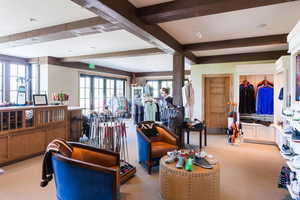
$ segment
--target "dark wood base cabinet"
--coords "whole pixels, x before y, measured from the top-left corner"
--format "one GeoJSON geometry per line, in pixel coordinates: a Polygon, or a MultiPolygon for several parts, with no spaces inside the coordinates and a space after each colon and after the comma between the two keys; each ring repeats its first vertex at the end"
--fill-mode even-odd
{"type": "Polygon", "coordinates": [[[68,134],[67,123],[67,106],[26,106],[22,107],[12,107],[0,108],[0,116],[1,120],[0,127],[0,166],[3,166],[13,162],[21,160],[43,153],[48,145],[53,139],[60,138],[66,139],[68,134]]]}

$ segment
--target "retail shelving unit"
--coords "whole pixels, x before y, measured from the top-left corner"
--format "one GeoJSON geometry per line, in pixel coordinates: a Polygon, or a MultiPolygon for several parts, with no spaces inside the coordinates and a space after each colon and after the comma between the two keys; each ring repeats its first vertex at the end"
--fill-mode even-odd
{"type": "MultiPolygon", "coordinates": [[[[285,84],[285,88],[284,92],[285,98],[283,102],[283,108],[287,106],[291,109],[295,111],[300,111],[300,103],[296,101],[296,58],[300,53],[300,21],[298,23],[288,36],[289,50],[291,56],[289,57],[290,61],[287,60],[289,59],[278,61],[279,64],[286,63],[290,63],[288,64],[284,65],[288,67],[286,72],[287,72],[286,76],[288,80],[285,84]]],[[[294,142],[291,135],[285,134],[282,127],[278,125],[276,129],[277,131],[277,142],[276,142],[280,150],[283,144],[285,143],[289,144],[296,154],[300,155],[300,143],[294,142]]],[[[300,122],[293,120],[293,117],[289,117],[282,115],[280,117],[278,112],[277,117],[275,115],[275,120],[282,121],[283,126],[290,126],[294,129],[300,130],[300,122]]],[[[300,169],[294,167],[292,161],[293,156],[286,156],[281,152],[282,157],[287,160],[286,164],[292,171],[296,173],[297,180],[300,181],[300,169]]],[[[295,194],[292,190],[291,185],[288,185],[287,188],[292,198],[296,200],[300,199],[299,194],[295,194]]]]}
{"type": "Polygon", "coordinates": [[[67,139],[67,106],[23,106],[21,107],[6,107],[0,108],[0,166],[19,160],[34,156],[44,152],[49,142],[56,138],[60,138],[67,139]]]}

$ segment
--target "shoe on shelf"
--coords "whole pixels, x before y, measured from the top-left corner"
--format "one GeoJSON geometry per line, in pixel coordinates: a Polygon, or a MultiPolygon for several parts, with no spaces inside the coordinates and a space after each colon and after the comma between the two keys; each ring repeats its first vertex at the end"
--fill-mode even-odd
{"type": "Polygon", "coordinates": [[[292,140],[295,142],[300,142],[300,132],[298,130],[294,130],[292,134],[292,140]]]}
{"type": "Polygon", "coordinates": [[[2,173],[3,175],[5,171],[4,170],[0,168],[0,176],[2,173]]]}
{"type": "Polygon", "coordinates": [[[294,115],[294,113],[292,109],[290,108],[285,108],[287,109],[283,110],[282,114],[283,112],[283,115],[290,117],[294,115]]]}
{"type": "Polygon", "coordinates": [[[179,169],[183,169],[185,162],[185,157],[181,156],[180,157],[179,155],[178,160],[176,164],[176,168],[179,169]]]}
{"type": "Polygon", "coordinates": [[[197,158],[197,156],[194,160],[194,164],[200,167],[207,169],[211,169],[213,168],[211,164],[209,164],[209,162],[204,158],[197,158]]]}
{"type": "Polygon", "coordinates": [[[188,171],[192,171],[193,167],[193,159],[192,158],[188,158],[185,163],[185,170],[188,171]]]}
{"type": "Polygon", "coordinates": [[[178,153],[175,149],[175,151],[169,152],[167,153],[168,157],[165,161],[165,163],[169,164],[174,162],[178,160],[177,156],[178,158],[178,153]]]}

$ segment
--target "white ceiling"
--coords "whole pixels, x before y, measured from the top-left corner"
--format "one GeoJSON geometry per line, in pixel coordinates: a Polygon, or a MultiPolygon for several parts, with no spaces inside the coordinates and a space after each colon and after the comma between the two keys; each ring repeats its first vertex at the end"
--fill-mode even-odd
{"type": "Polygon", "coordinates": [[[194,51],[193,53],[197,56],[205,56],[222,55],[235,54],[246,53],[263,52],[267,51],[286,50],[288,49],[288,45],[287,44],[283,44],[281,45],[271,45],[259,46],[247,47],[237,48],[221,49],[217,50],[199,51],[194,51]]]}
{"type": "Polygon", "coordinates": [[[136,7],[138,7],[136,8],[144,7],[157,4],[168,2],[169,2],[174,0],[127,0],[131,3],[136,7]]]}
{"type": "Polygon", "coordinates": [[[27,58],[47,56],[61,57],[65,57],[85,55],[92,54],[113,52],[131,50],[138,49],[151,48],[154,46],[144,41],[132,34],[124,30],[117,30],[119,31],[108,32],[90,35],[67,39],[53,41],[36,44],[17,47],[6,49],[1,49],[0,54],[10,55],[23,57],[27,58]]]}
{"type": "MultiPolygon", "coordinates": [[[[140,56],[136,57],[121,58],[105,59],[96,59],[84,60],[84,62],[113,68],[132,72],[147,72],[168,71],[172,71],[173,69],[173,59],[172,55],[164,54],[159,55],[140,56]]],[[[190,69],[190,64],[189,66],[186,62],[186,69],[190,69]]]]}
{"type": "Polygon", "coordinates": [[[192,18],[169,22],[160,24],[161,27],[169,33],[181,43],[185,44],[212,41],[224,40],[259,36],[276,34],[289,33],[298,21],[300,18],[300,1],[291,2],[269,6],[255,8],[212,15],[192,18]],[[203,35],[201,39],[196,36],[199,31],[203,35]],[[258,28],[258,26],[265,23],[267,26],[263,28],[258,28]],[[183,27],[185,28],[178,28],[183,27]]]}
{"type": "Polygon", "coordinates": [[[0,13],[0,36],[8,35],[16,33],[23,32],[54,25],[61,24],[84,19],[85,19],[97,16],[86,9],[81,7],[74,3],[70,0],[1,0],[0,13]],[[36,21],[30,21],[30,17],[36,19],[36,21]]]}

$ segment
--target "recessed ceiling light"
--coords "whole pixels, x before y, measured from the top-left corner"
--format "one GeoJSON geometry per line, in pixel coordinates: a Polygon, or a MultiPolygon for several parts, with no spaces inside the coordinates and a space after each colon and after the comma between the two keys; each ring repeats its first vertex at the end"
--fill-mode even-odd
{"type": "Polygon", "coordinates": [[[264,28],[268,25],[266,24],[260,24],[255,27],[259,28],[264,28]]]}
{"type": "Polygon", "coordinates": [[[68,52],[71,52],[69,53],[74,52],[72,50],[68,50],[68,52]]]}
{"type": "Polygon", "coordinates": [[[203,36],[202,36],[201,32],[197,32],[196,35],[199,39],[202,39],[203,36]]]}
{"type": "Polygon", "coordinates": [[[92,46],[93,47],[89,47],[92,49],[96,49],[96,47],[92,46]]]}
{"type": "Polygon", "coordinates": [[[34,18],[29,18],[30,23],[31,22],[34,22],[38,20],[34,18]]]}

